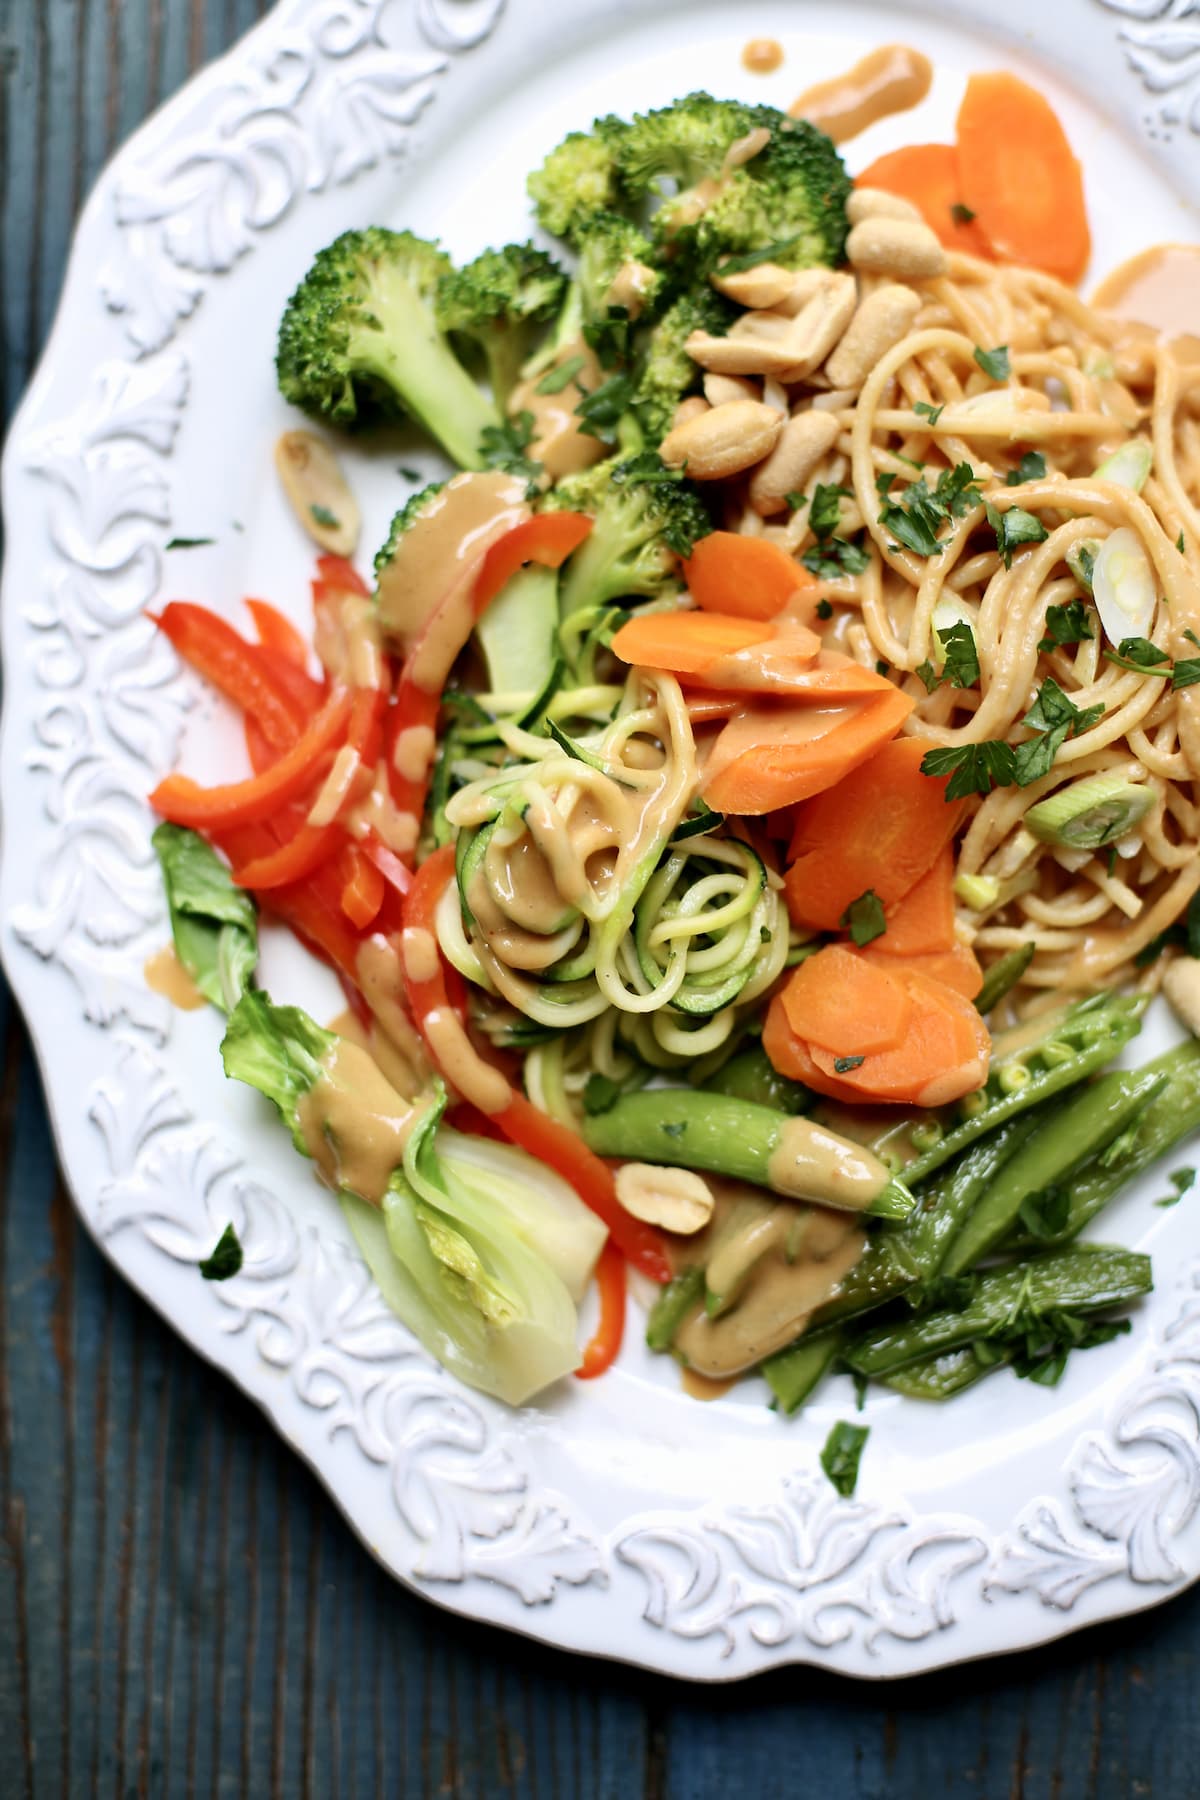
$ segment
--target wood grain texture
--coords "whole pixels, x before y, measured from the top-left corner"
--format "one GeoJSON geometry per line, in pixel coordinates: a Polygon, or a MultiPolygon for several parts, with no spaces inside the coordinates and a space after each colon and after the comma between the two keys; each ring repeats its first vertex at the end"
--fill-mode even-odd
{"type": "MultiPolygon", "coordinates": [[[[552,1652],[452,1619],[383,1578],[312,1478],[220,1376],[198,1361],[113,1274],[76,1223],[57,1174],[38,1083],[22,1027],[5,995],[0,998],[0,1800],[69,1796],[193,1796],[381,1800],[417,1795],[530,1800],[714,1800],[836,1793],[839,1800],[951,1795],[981,1800],[1188,1800],[1200,1790],[1200,1594],[1042,1652],[878,1689],[793,1670],[731,1690],[699,1690],[552,1652]]],[[[55,304],[74,215],[110,150],[203,60],[222,51],[266,9],[258,0],[0,0],[0,378],[7,418],[29,376],[55,304]]]]}

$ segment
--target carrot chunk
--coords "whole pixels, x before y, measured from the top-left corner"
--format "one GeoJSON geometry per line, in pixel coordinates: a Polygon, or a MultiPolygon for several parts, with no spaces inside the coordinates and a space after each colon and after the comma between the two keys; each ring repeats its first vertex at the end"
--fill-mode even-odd
{"type": "Polygon", "coordinates": [[[747,707],[724,727],[714,746],[701,783],[705,802],[718,811],[756,816],[802,801],[835,785],[894,736],[912,709],[913,702],[887,682],[878,695],[830,707],[790,706],[785,708],[747,707]]]}
{"type": "Polygon", "coordinates": [[[983,982],[982,969],[972,950],[967,945],[956,943],[949,950],[907,954],[902,957],[889,956],[880,949],[885,939],[881,938],[862,952],[867,959],[896,972],[904,970],[934,978],[973,1001],[981,990],[983,982]]]}
{"type": "Polygon", "coordinates": [[[888,954],[905,957],[951,951],[955,943],[954,914],[954,856],[948,842],[940,851],[928,870],[896,905],[887,909],[887,930],[872,946],[888,954]]]}
{"type": "Polygon", "coordinates": [[[904,982],[880,963],[866,961],[861,955],[842,945],[830,945],[800,964],[782,990],[784,1013],[796,1035],[839,1056],[876,1053],[897,1048],[903,1040],[913,1007],[904,982]]]}
{"type": "Polygon", "coordinates": [[[903,737],[879,746],[868,758],[859,758],[853,770],[798,809],[784,891],[792,918],[801,928],[836,930],[849,905],[869,888],[875,891],[889,914],[932,866],[962,820],[962,803],[945,803],[946,781],[921,774],[920,764],[931,743],[918,737],[903,737]]]}
{"type": "Polygon", "coordinates": [[[718,660],[769,641],[774,634],[769,624],[717,612],[692,611],[676,613],[641,614],[628,621],[616,634],[611,645],[615,655],[629,664],[699,677],[718,660]]]}
{"type": "Polygon", "coordinates": [[[964,198],[956,146],[943,144],[908,145],[880,157],[856,177],[857,187],[881,189],[912,201],[946,248],[988,260],[993,258],[992,247],[964,198]]]}
{"type": "Polygon", "coordinates": [[[1091,245],[1081,169],[1058,118],[1045,97],[1012,74],[1001,72],[971,76],[957,119],[958,164],[964,197],[998,257],[1006,261],[1027,264],[1074,284],[1082,277],[1090,257],[1091,245]]]}
{"type": "Polygon", "coordinates": [[[807,626],[814,622],[818,583],[780,544],[731,532],[715,531],[696,541],[692,554],[682,565],[690,595],[701,610],[761,621],[772,619],[787,608],[791,616],[800,617],[807,626]]]}
{"type": "Polygon", "coordinates": [[[866,1099],[936,1108],[980,1087],[987,1076],[990,1040],[987,1028],[970,1001],[938,980],[906,970],[903,977],[913,1002],[913,1010],[903,1043],[897,1048],[867,1055],[857,1067],[846,1069],[845,1060],[816,1045],[810,1045],[811,1060],[822,1077],[840,1080],[866,1099]]]}

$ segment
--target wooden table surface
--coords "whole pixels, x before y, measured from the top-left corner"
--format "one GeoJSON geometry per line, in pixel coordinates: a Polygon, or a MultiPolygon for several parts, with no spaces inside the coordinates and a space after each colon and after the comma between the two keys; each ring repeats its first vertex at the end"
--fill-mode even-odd
{"type": "MultiPolygon", "coordinates": [[[[5,993],[0,999],[0,1747],[0,1798],[64,1796],[487,1796],[696,1800],[836,1794],[838,1800],[950,1795],[982,1800],[1189,1800],[1200,1792],[1200,1594],[1036,1653],[884,1687],[859,1686],[798,1668],[729,1689],[699,1689],[550,1651],[450,1617],[385,1580],[311,1476],[226,1381],[197,1360],[111,1271],[77,1223],[58,1174],[37,1078],[21,1022],[5,993]]],[[[31,373],[51,321],[74,217],[102,163],[145,114],[258,19],[267,0],[0,0],[0,376],[7,419],[31,373]]]]}

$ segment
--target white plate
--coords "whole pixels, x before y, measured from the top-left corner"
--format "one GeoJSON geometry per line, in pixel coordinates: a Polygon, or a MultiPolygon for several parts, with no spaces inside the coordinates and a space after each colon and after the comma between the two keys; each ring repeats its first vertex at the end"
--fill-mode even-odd
{"type": "MultiPolygon", "coordinates": [[[[832,1421],[853,1414],[850,1382],[840,1377],[793,1423],[767,1412],[760,1383],[706,1408],[678,1394],[669,1360],[648,1358],[634,1330],[617,1372],[515,1414],[457,1386],[383,1309],[329,1201],[252,1093],[222,1080],[215,1016],[172,1014],[142,981],[143,962],[167,937],[143,794],[181,751],[215,773],[214,709],[141,615],[160,593],[200,597],[236,613],[236,596],[261,591],[303,617],[311,557],[277,495],[269,448],[288,416],[271,380],[273,337],[281,305],[314,250],[346,225],[377,220],[440,232],[456,253],[528,231],[522,179],[557,136],[600,112],[661,103],[695,85],[778,101],[900,35],[935,57],[937,85],[920,112],[876,127],[851,148],[852,167],[903,140],[946,138],[969,70],[1009,64],[1048,90],[1085,162],[1098,271],[1154,239],[1196,236],[1200,172],[1200,20],[1183,0],[1008,0],[1002,27],[982,0],[918,8],[760,0],[754,5],[522,0],[287,0],[137,134],[104,175],[83,216],[54,336],[10,438],[3,480],[9,539],[3,613],[6,701],[0,769],[6,844],[0,899],[5,961],[37,1044],[63,1162],[84,1221],[119,1267],[196,1348],[230,1373],[314,1467],[384,1567],[445,1605],[558,1643],[699,1679],[734,1678],[783,1661],[808,1661],[862,1676],[893,1676],[1038,1641],[1160,1600],[1200,1574],[1200,1284],[1194,1202],[1156,1211],[1157,1179],[1123,1200],[1103,1222],[1104,1236],[1153,1249],[1159,1284],[1130,1337],[1076,1360],[1056,1392],[1000,1376],[942,1410],[874,1396],[857,1498],[838,1500],[816,1461],[832,1421]],[[232,1219],[248,1252],[237,1279],[207,1285],[193,1266],[232,1219]],[[748,35],[777,35],[788,53],[782,71],[764,80],[742,72],[738,52],[748,35]],[[164,553],[171,536],[216,538],[212,549],[164,553]]],[[[355,462],[373,541],[404,489],[395,464],[436,462],[408,451],[355,462]]],[[[271,941],[269,978],[331,1011],[336,999],[271,941]]],[[[1138,1044],[1139,1059],[1166,1039],[1161,1021],[1138,1044]]]]}

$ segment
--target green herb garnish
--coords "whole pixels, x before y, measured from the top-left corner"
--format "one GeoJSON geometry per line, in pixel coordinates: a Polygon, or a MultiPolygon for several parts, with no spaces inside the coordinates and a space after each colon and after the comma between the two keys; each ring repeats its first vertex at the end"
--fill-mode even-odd
{"type": "Polygon", "coordinates": [[[585,365],[586,359],[583,354],[573,356],[549,371],[538,383],[535,390],[540,395],[554,395],[560,393],[574,380],[585,365]]]}
{"type": "Polygon", "coordinates": [[[913,409],[917,415],[926,418],[931,426],[936,426],[945,408],[944,404],[936,406],[922,401],[916,401],[913,409]]]}
{"type": "Polygon", "coordinates": [[[950,210],[952,220],[957,224],[969,224],[975,220],[976,212],[962,202],[956,202],[951,205],[950,210]]]}
{"type": "Polygon", "coordinates": [[[998,549],[1006,569],[1011,568],[1014,551],[1022,544],[1042,542],[1048,538],[1048,531],[1039,518],[1022,508],[1013,505],[1002,513],[988,501],[985,509],[988,522],[995,532],[998,549]]]}
{"type": "Polygon", "coordinates": [[[1094,639],[1095,633],[1088,607],[1080,598],[1074,598],[1063,605],[1050,605],[1047,609],[1045,621],[1046,635],[1039,642],[1039,651],[1050,651],[1058,647],[1071,645],[1082,641],[1094,639]]]}
{"type": "Polygon", "coordinates": [[[863,947],[886,932],[886,919],[882,903],[874,890],[869,888],[849,905],[841,916],[840,924],[848,929],[855,946],[863,947]]]}
{"type": "Polygon", "coordinates": [[[165,545],[165,550],[187,550],[202,547],[207,547],[215,544],[216,540],[210,537],[172,537],[165,545]]]}
{"type": "Polygon", "coordinates": [[[862,1452],[869,1435],[869,1428],[839,1421],[830,1431],[820,1455],[821,1466],[828,1479],[842,1498],[849,1498],[855,1493],[862,1452]]]}
{"type": "Polygon", "coordinates": [[[998,382],[1007,380],[1011,372],[1011,367],[1008,346],[1002,345],[990,350],[985,350],[977,346],[973,352],[976,363],[991,380],[998,382]]]}
{"type": "Polygon", "coordinates": [[[337,517],[329,508],[319,504],[314,504],[310,506],[310,514],[316,524],[324,528],[336,529],[340,523],[337,517]]]}
{"type": "Polygon", "coordinates": [[[1041,452],[1024,452],[1017,468],[1006,475],[1006,484],[1010,487],[1045,478],[1047,471],[1045,457],[1041,452]]]}
{"type": "Polygon", "coordinates": [[[242,1267],[244,1259],[242,1247],[232,1224],[227,1224],[211,1255],[199,1262],[198,1269],[203,1278],[210,1281],[224,1281],[236,1275],[242,1267]]]}

